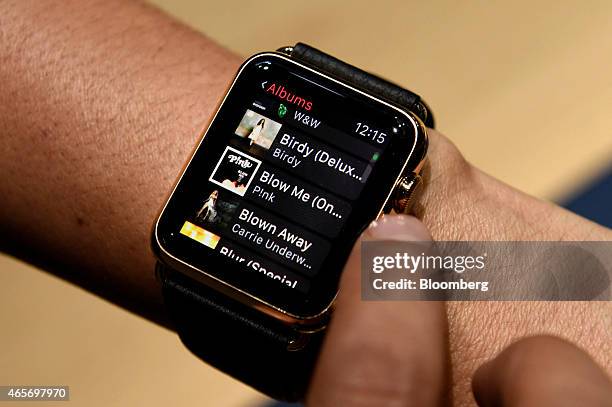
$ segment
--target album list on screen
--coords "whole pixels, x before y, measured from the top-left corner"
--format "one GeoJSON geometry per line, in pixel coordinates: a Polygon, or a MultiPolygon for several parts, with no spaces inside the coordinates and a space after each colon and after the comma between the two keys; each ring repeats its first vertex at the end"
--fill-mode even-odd
{"type": "Polygon", "coordinates": [[[332,128],[301,106],[263,95],[244,108],[242,117],[237,117],[235,131],[227,136],[227,142],[206,182],[202,182],[202,197],[192,214],[188,214],[179,232],[216,252],[244,272],[258,273],[269,282],[307,293],[310,287],[310,279],[321,271],[321,267],[331,248],[331,241],[338,236],[351,212],[351,203],[358,198],[380,151],[346,133],[329,134],[332,128]],[[361,156],[346,151],[341,145],[358,145],[361,156]],[[325,138],[338,136],[331,142],[325,138]]]}

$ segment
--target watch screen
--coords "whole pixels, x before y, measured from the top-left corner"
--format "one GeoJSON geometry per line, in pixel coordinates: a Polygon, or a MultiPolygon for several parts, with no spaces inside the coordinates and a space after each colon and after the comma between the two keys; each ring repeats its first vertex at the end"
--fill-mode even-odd
{"type": "Polygon", "coordinates": [[[156,229],[156,238],[162,258],[193,273],[199,272],[240,292],[290,314],[303,318],[316,315],[327,308],[336,294],[339,277],[345,261],[361,231],[377,216],[416,145],[416,123],[408,114],[278,54],[259,54],[244,64],[160,216],[156,229]]]}

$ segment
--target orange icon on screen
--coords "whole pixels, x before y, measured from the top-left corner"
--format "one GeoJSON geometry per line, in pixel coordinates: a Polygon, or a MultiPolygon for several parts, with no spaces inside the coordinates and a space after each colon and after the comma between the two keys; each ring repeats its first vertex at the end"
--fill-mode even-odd
{"type": "Polygon", "coordinates": [[[200,243],[213,249],[215,249],[221,237],[188,221],[186,221],[182,227],[180,233],[200,243]]]}

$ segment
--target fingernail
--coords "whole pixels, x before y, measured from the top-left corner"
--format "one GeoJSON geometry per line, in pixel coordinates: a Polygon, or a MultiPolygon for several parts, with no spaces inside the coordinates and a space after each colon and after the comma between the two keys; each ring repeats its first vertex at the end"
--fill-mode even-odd
{"type": "Polygon", "coordinates": [[[407,215],[387,215],[378,220],[373,222],[365,233],[366,237],[375,240],[387,240],[410,241],[427,241],[432,240],[430,233],[423,223],[415,217],[407,215]]]}

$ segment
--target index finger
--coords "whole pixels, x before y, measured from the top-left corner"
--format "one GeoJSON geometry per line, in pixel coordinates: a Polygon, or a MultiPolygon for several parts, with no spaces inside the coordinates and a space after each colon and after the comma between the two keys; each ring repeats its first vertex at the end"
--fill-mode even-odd
{"type": "MultiPolygon", "coordinates": [[[[405,405],[430,406],[444,405],[446,401],[448,378],[447,326],[445,308],[443,302],[395,301],[361,301],[360,252],[361,246],[359,241],[354,248],[344,271],[334,314],[314,373],[306,403],[313,406],[371,406],[376,405],[401,406],[405,405]]],[[[374,240],[426,241],[431,239],[426,227],[414,217],[399,215],[385,218],[368,229],[362,238],[374,240]]]]}
{"type": "Polygon", "coordinates": [[[480,407],[495,406],[513,407],[519,406],[612,406],[612,383],[605,373],[593,360],[589,355],[574,345],[560,338],[548,336],[537,336],[519,340],[508,347],[492,360],[483,365],[475,372],[472,384],[475,398],[480,407]]]}

